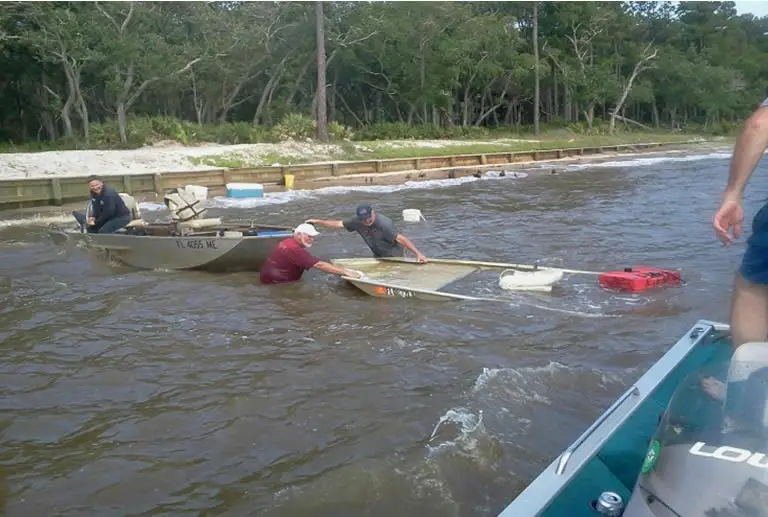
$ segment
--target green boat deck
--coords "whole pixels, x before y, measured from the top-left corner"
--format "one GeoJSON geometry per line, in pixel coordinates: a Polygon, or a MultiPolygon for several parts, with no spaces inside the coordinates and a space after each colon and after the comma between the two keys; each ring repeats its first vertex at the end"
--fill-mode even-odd
{"type": "Polygon", "coordinates": [[[627,503],[638,479],[653,436],[676,388],[692,372],[710,365],[722,365],[732,354],[731,341],[725,325],[702,320],[682,338],[632,386],[581,436],[500,513],[497,517],[593,517],[597,514],[591,505],[603,491],[614,491],[627,503]]]}

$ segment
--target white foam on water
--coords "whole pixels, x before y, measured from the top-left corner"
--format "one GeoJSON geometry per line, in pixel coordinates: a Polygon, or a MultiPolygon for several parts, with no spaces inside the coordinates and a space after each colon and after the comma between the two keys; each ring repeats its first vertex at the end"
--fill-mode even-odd
{"type": "MultiPolygon", "coordinates": [[[[632,377],[636,374],[636,369],[631,368],[617,373],[596,368],[572,367],[551,360],[547,365],[516,368],[494,367],[484,367],[467,393],[464,412],[468,415],[481,414],[485,410],[489,417],[483,429],[487,439],[494,439],[502,441],[514,440],[516,436],[530,433],[531,419],[535,411],[548,407],[547,411],[557,411],[559,404],[568,403],[568,397],[578,397],[580,392],[597,390],[603,397],[606,392],[614,391],[616,386],[624,384],[627,376],[632,377]]],[[[438,427],[451,420],[450,410],[438,423],[438,427]]],[[[469,429],[472,422],[465,416],[460,420],[469,429]]]]}
{"type": "MultiPolygon", "coordinates": [[[[270,205],[283,204],[302,199],[313,199],[321,196],[347,194],[353,192],[360,192],[386,194],[409,190],[445,188],[481,181],[494,180],[499,181],[521,179],[528,177],[528,173],[514,170],[505,172],[504,176],[497,170],[485,172],[479,179],[473,176],[457,178],[440,179],[417,181],[407,181],[399,184],[381,185],[332,186],[315,189],[297,190],[283,192],[267,193],[262,197],[256,198],[229,198],[222,196],[218,196],[209,200],[209,206],[236,208],[249,208],[270,205]]],[[[596,167],[626,167],[647,166],[667,162],[686,162],[717,159],[726,159],[730,157],[730,153],[719,152],[681,156],[664,156],[641,158],[631,158],[599,163],[575,164],[564,165],[568,170],[575,170],[596,167]]],[[[541,165],[535,168],[552,168],[558,165],[549,163],[541,165]]],[[[144,209],[144,204],[140,205],[144,209]]]]}
{"type": "Polygon", "coordinates": [[[529,304],[534,307],[539,309],[582,317],[587,318],[612,318],[621,317],[621,315],[614,314],[596,313],[591,313],[575,310],[563,309],[565,308],[549,307],[544,306],[534,303],[529,304]]]}
{"type": "MultiPolygon", "coordinates": [[[[679,156],[669,155],[652,157],[638,158],[600,162],[575,164],[565,165],[563,168],[567,170],[581,170],[593,168],[620,168],[650,166],[662,163],[675,162],[693,162],[707,160],[722,160],[729,159],[733,153],[719,152],[709,153],[679,156]]],[[[545,168],[549,169],[558,167],[551,165],[543,165],[539,168],[545,168]]]]}
{"type": "Polygon", "coordinates": [[[552,401],[542,393],[525,388],[532,382],[543,376],[551,377],[569,368],[557,362],[551,362],[547,365],[542,367],[532,367],[516,369],[510,368],[483,368],[483,372],[478,376],[472,389],[473,394],[489,389],[493,383],[499,382],[503,384],[505,395],[511,400],[523,402],[535,402],[546,405],[550,405],[552,401]]]}
{"type": "Polygon", "coordinates": [[[236,208],[250,208],[268,205],[283,204],[302,199],[313,199],[321,196],[345,194],[352,192],[378,193],[383,194],[393,193],[405,190],[443,188],[479,181],[480,178],[470,176],[460,178],[417,181],[409,181],[400,184],[384,185],[340,186],[325,187],[317,189],[297,190],[283,192],[267,193],[261,198],[229,198],[222,196],[218,196],[209,201],[209,206],[236,208]]]}
{"type": "Polygon", "coordinates": [[[61,215],[45,215],[37,213],[33,216],[10,219],[0,220],[0,228],[14,227],[19,226],[38,226],[51,224],[70,223],[74,223],[76,222],[74,218],[71,214],[61,215]]]}
{"type": "Polygon", "coordinates": [[[230,198],[222,196],[215,197],[209,202],[209,206],[236,208],[248,208],[268,205],[283,204],[302,199],[312,199],[322,196],[346,194],[352,192],[360,192],[386,194],[407,190],[411,190],[444,188],[486,180],[506,180],[523,179],[527,177],[528,173],[516,172],[512,173],[508,172],[502,177],[498,171],[490,171],[479,178],[472,176],[457,178],[440,179],[417,181],[408,181],[399,184],[379,185],[334,186],[315,189],[297,190],[283,192],[267,193],[262,197],[256,198],[230,198]]]}
{"type": "Polygon", "coordinates": [[[465,408],[451,408],[439,420],[435,426],[429,438],[427,447],[432,455],[448,448],[455,449],[471,454],[477,448],[479,435],[485,434],[483,423],[483,412],[474,413],[465,408]]]}

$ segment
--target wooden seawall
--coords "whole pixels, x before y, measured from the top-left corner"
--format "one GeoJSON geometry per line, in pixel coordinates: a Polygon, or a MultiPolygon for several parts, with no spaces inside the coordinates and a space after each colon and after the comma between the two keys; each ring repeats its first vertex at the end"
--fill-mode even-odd
{"type": "MultiPolygon", "coordinates": [[[[506,152],[411,158],[339,162],[331,163],[205,170],[148,174],[116,175],[103,174],[105,178],[117,191],[131,194],[156,193],[161,195],[169,189],[191,184],[205,186],[211,189],[223,189],[227,183],[260,183],[265,185],[277,185],[282,183],[285,174],[294,175],[296,183],[309,180],[357,175],[372,175],[387,173],[466,167],[493,166],[531,161],[541,161],[580,156],[595,155],[607,152],[633,151],[668,146],[701,143],[697,142],[645,143],[516,152],[506,152]]],[[[0,210],[45,205],[60,205],[64,203],[88,200],[89,195],[85,176],[71,177],[33,178],[0,180],[0,210]]]]}

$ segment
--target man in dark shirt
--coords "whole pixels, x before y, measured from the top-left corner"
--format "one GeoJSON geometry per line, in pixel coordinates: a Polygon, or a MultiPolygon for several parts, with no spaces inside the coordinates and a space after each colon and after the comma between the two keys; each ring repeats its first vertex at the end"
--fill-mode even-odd
{"type": "Polygon", "coordinates": [[[132,219],[131,211],[115,189],[104,184],[102,179],[98,176],[88,176],[88,185],[91,195],[90,202],[91,212],[89,216],[78,211],[73,211],[72,214],[82,227],[86,227],[88,233],[114,233],[127,225],[132,219]]]}
{"type": "Polygon", "coordinates": [[[350,232],[356,231],[363,239],[376,257],[404,257],[404,247],[411,251],[419,262],[426,263],[427,259],[413,244],[409,239],[397,231],[391,219],[374,211],[370,205],[362,204],[357,207],[356,216],[343,220],[331,220],[309,219],[306,223],[319,224],[331,228],[341,229],[343,228],[350,232]]]}
{"type": "Polygon", "coordinates": [[[360,276],[357,272],[336,267],[319,259],[308,252],[306,248],[310,248],[318,233],[314,226],[305,223],[295,227],[293,236],[282,240],[272,251],[260,270],[260,281],[265,284],[285,283],[298,281],[306,270],[315,268],[328,273],[356,278],[360,276]]]}

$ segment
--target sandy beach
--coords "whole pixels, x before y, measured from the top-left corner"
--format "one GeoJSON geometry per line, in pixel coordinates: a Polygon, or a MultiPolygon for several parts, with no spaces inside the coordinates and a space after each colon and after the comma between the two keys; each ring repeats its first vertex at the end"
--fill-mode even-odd
{"type": "MultiPolygon", "coordinates": [[[[269,160],[268,165],[287,165],[267,159],[272,156],[298,158],[315,162],[326,162],[345,152],[345,147],[337,144],[322,144],[307,142],[286,142],[278,144],[253,144],[223,145],[210,143],[197,146],[185,146],[177,142],[166,141],[150,146],[128,150],[77,150],[11,153],[0,154],[0,179],[10,179],[85,176],[92,174],[111,175],[125,175],[185,171],[222,169],[207,163],[199,163],[200,158],[224,155],[245,161],[269,160]]],[[[500,145],[524,142],[536,143],[536,140],[499,139],[480,142],[474,141],[448,140],[389,141],[376,143],[377,148],[397,149],[411,147],[428,148],[480,144],[500,145]]],[[[365,143],[348,143],[358,151],[364,154],[368,151],[365,143]]]]}
{"type": "MultiPolygon", "coordinates": [[[[168,172],[223,169],[207,163],[199,163],[200,158],[225,155],[232,158],[250,162],[268,159],[275,156],[297,158],[316,163],[332,161],[345,152],[344,146],[335,144],[325,145],[307,142],[288,142],[277,144],[252,144],[230,145],[208,144],[188,147],[178,143],[170,141],[130,150],[72,150],[0,154],[0,180],[84,176],[92,174],[111,175],[127,175],[168,172]]],[[[496,145],[503,151],[503,146],[524,143],[536,144],[537,140],[499,139],[484,141],[439,140],[399,140],[375,143],[377,149],[400,149],[405,148],[436,149],[449,146],[496,145]]],[[[677,148],[696,149],[724,148],[726,144],[714,142],[702,142],[698,144],[673,144],[660,150],[638,150],[643,153],[666,152],[677,148]]],[[[347,149],[353,144],[356,150],[364,155],[369,151],[367,143],[346,143],[347,149]]],[[[278,161],[270,161],[269,165],[287,165],[278,161]]],[[[608,157],[608,152],[598,158],[608,157]]]]}

